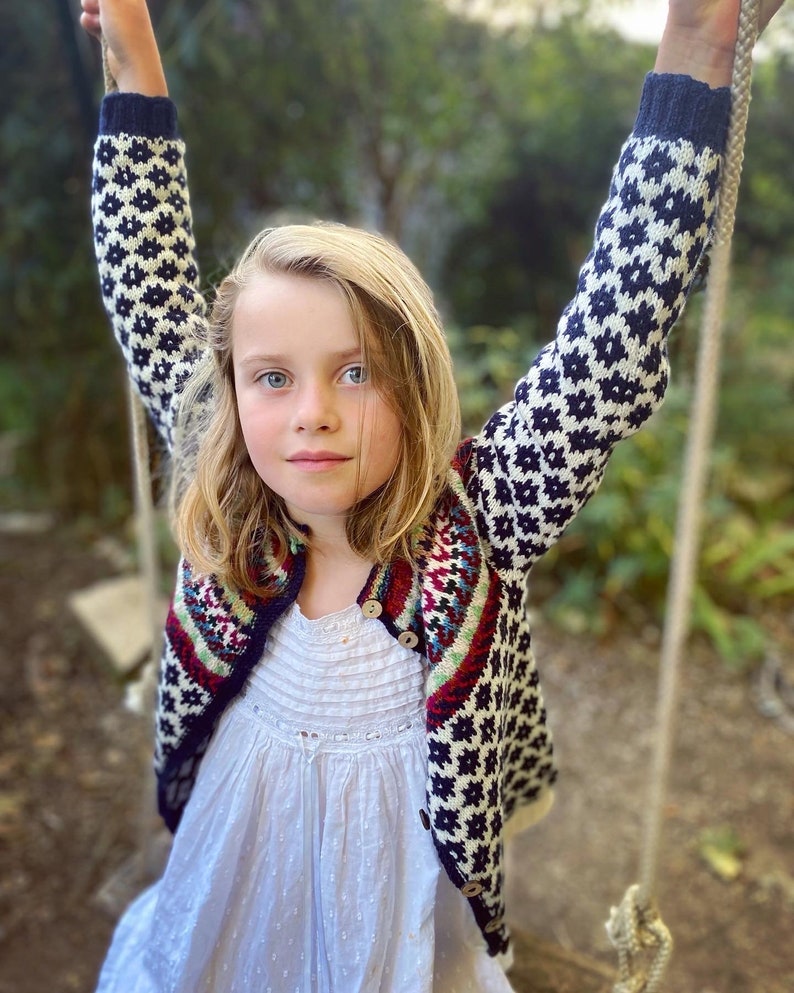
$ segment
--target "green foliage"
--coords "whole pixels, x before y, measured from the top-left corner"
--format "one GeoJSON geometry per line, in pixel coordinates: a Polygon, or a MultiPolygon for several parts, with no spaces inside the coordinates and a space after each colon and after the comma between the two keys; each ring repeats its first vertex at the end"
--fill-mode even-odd
{"type": "Polygon", "coordinates": [[[5,109],[0,132],[0,211],[0,306],[5,317],[0,375],[0,438],[12,440],[15,473],[0,475],[0,506],[44,506],[71,515],[102,506],[102,493],[124,479],[128,460],[124,435],[124,397],[118,386],[118,361],[107,343],[106,323],[100,305],[89,221],[91,136],[86,121],[96,113],[80,69],[78,41],[69,21],[65,31],[51,4],[12,7],[14,44],[3,55],[3,90],[13,99],[5,109]]]}
{"type": "Polygon", "coordinates": [[[463,435],[468,436],[477,433],[496,408],[510,399],[516,382],[525,371],[531,359],[533,350],[525,334],[521,334],[514,328],[496,328],[482,325],[464,329],[453,326],[447,328],[447,334],[455,365],[456,381],[461,398],[463,435]]]}
{"type": "Polygon", "coordinates": [[[494,101],[514,138],[500,167],[505,176],[480,216],[452,236],[442,274],[442,285],[459,321],[468,324],[481,323],[512,324],[530,314],[549,337],[575,282],[576,272],[591,245],[592,231],[620,145],[631,129],[644,73],[652,59],[644,49],[622,44],[612,33],[595,33],[578,17],[570,17],[551,27],[536,26],[498,39],[503,53],[494,68],[494,101]]]}
{"type": "Polygon", "coordinates": [[[738,263],[754,265],[765,255],[774,257],[781,251],[790,258],[794,255],[794,191],[792,187],[790,150],[794,141],[794,120],[790,110],[794,96],[794,63],[789,52],[787,57],[759,63],[754,78],[752,107],[748,123],[746,150],[736,234],[738,263]]]}
{"type": "Polygon", "coordinates": [[[431,266],[451,214],[473,215],[492,183],[505,139],[504,124],[494,116],[489,81],[493,46],[487,29],[453,15],[445,5],[425,0],[341,0],[319,5],[312,0],[228,3],[223,0],[208,0],[201,10],[201,32],[196,27],[197,16],[182,5],[165,6],[159,28],[165,42],[169,76],[189,141],[195,201],[203,205],[199,219],[200,244],[207,246],[206,232],[235,245],[274,215],[318,216],[375,226],[402,243],[423,268],[431,266]],[[221,175],[225,193],[216,190],[221,175]]]}

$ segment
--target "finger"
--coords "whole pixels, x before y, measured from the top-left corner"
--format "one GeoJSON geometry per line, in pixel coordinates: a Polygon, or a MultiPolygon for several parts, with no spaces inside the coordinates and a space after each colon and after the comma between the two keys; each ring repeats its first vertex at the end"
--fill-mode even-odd
{"type": "Polygon", "coordinates": [[[100,20],[98,15],[83,13],[80,17],[80,25],[87,33],[98,39],[101,38],[102,33],[100,20]]]}

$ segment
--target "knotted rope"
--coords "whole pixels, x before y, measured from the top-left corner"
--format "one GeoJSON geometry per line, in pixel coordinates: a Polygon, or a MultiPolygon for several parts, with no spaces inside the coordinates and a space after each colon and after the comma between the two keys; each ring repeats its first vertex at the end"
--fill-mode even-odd
{"type": "Polygon", "coordinates": [[[630,887],[619,907],[613,909],[606,929],[619,957],[619,976],[612,993],[658,993],[672,949],[672,936],[655,909],[653,896],[658,867],[662,819],[670,769],[681,659],[689,625],[707,469],[713,439],[723,319],[730,271],[730,251],[742,166],[751,92],[752,54],[757,38],[760,0],[742,0],[732,80],[732,104],[718,208],[715,220],[707,291],[701,328],[688,440],[683,467],[684,488],[680,496],[663,632],[656,719],[657,733],[646,812],[640,871],[640,884],[630,887]],[[639,957],[650,954],[651,963],[644,970],[639,957]]]}
{"type": "Polygon", "coordinates": [[[613,987],[613,993],[652,993],[660,988],[662,979],[672,953],[673,945],[671,933],[654,909],[650,911],[640,903],[640,886],[634,883],[627,891],[619,907],[613,907],[607,927],[609,937],[618,954],[618,980],[613,987]],[[653,958],[647,970],[643,971],[641,967],[641,956],[653,949],[653,958]]]}

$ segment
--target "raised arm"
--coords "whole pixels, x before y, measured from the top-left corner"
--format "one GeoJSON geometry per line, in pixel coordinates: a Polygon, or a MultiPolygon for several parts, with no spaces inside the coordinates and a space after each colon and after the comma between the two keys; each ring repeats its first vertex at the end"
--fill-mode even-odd
{"type": "Polygon", "coordinates": [[[206,305],[199,289],[182,142],[178,135],[175,109],[170,100],[145,0],[83,0],[82,24],[90,34],[105,36],[109,46],[110,68],[121,90],[103,100],[94,164],[92,207],[95,245],[104,303],[134,382],[161,435],[171,446],[181,388],[205,352],[206,305]]]}
{"type": "MultiPolygon", "coordinates": [[[[637,430],[661,403],[668,380],[667,337],[682,310],[713,220],[730,103],[728,90],[739,18],[739,0],[672,0],[654,74],[647,78],[635,130],[622,151],[607,201],[598,221],[594,247],[581,269],[576,294],[562,315],[555,340],[543,350],[517,387],[513,401],[494,414],[473,444],[472,457],[462,462],[461,471],[478,508],[478,519],[497,568],[525,570],[552,545],[598,486],[615,443],[637,430]]],[[[764,25],[783,0],[766,0],[760,17],[764,25]]]]}

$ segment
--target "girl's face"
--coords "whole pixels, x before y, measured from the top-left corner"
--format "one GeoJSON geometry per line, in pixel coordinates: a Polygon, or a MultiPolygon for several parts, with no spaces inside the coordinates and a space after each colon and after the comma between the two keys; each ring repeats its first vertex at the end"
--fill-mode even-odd
{"type": "Polygon", "coordinates": [[[322,533],[330,525],[343,529],[346,515],[354,505],[389,480],[400,456],[401,423],[395,411],[369,382],[358,337],[343,291],[329,281],[292,275],[267,273],[257,276],[238,296],[232,326],[232,357],[239,418],[247,450],[257,473],[270,489],[283,498],[292,519],[322,533]]]}

